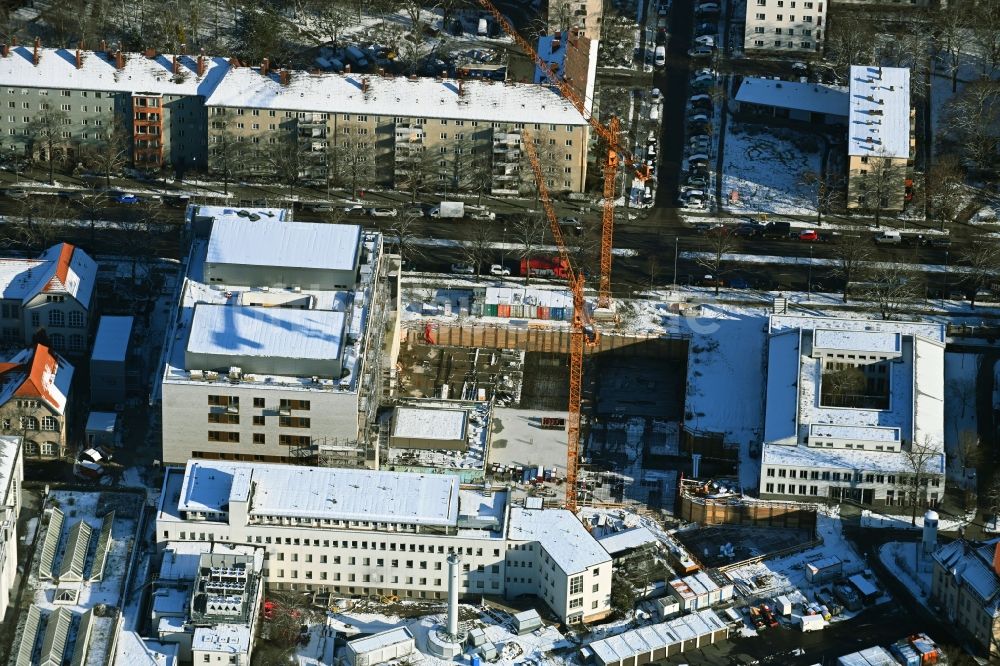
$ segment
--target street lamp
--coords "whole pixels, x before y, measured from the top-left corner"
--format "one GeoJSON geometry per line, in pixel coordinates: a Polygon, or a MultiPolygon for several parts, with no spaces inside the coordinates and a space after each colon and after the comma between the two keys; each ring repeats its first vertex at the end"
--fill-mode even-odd
{"type": "Polygon", "coordinates": [[[808,266],[807,289],[807,295],[810,300],[811,298],[811,293],[812,285],[811,281],[813,260],[813,247],[814,246],[810,245],[810,260],[808,266]]]}

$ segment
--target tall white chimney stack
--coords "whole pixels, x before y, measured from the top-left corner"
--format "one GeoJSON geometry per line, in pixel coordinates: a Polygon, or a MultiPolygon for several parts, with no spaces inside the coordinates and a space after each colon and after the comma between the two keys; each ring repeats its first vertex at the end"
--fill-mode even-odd
{"type": "Polygon", "coordinates": [[[461,555],[457,553],[453,553],[447,557],[448,567],[448,608],[447,629],[448,635],[455,636],[458,634],[458,603],[460,582],[459,580],[461,559],[461,555]]]}

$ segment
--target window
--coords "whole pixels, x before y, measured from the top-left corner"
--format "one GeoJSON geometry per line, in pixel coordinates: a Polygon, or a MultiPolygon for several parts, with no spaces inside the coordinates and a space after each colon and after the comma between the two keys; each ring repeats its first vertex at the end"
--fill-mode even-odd
{"type": "Polygon", "coordinates": [[[69,335],[69,343],[68,347],[69,351],[78,352],[84,350],[84,340],[83,336],[77,334],[69,335]]]}
{"type": "Polygon", "coordinates": [[[217,431],[211,430],[208,433],[208,441],[213,442],[220,442],[237,443],[240,441],[239,437],[241,433],[235,432],[217,431]]]}
{"type": "Polygon", "coordinates": [[[756,28],[755,26],[755,33],[758,34],[763,34],[765,31],[764,27],[757,26],[756,28]]]}
{"type": "Polygon", "coordinates": [[[310,419],[307,417],[299,417],[281,416],[279,419],[279,427],[300,428],[310,428],[310,419]]]}
{"type": "Polygon", "coordinates": [[[50,416],[43,416],[41,420],[41,429],[44,431],[58,431],[58,421],[54,417],[50,416]]]}
{"type": "MultiPolygon", "coordinates": [[[[781,35],[782,33],[782,27],[781,29],[780,27],[775,29],[775,34],[777,35],[781,35]]],[[[780,42],[779,43],[780,45],[780,42]]]]}
{"type": "Polygon", "coordinates": [[[54,333],[50,335],[50,342],[53,348],[59,350],[63,350],[65,347],[65,339],[63,335],[58,333],[54,333]]]}
{"type": "Polygon", "coordinates": [[[208,422],[218,424],[239,424],[239,414],[232,414],[223,412],[208,413],[208,422]]]}
{"type": "Polygon", "coordinates": [[[279,434],[279,445],[305,447],[310,446],[311,442],[311,438],[309,436],[301,435],[291,435],[279,434]]]}
{"type": "Polygon", "coordinates": [[[254,426],[265,426],[266,424],[265,420],[265,416],[261,415],[255,415],[252,417],[253,421],[252,422],[254,426]]]}
{"type": "Polygon", "coordinates": [[[774,489],[774,484],[772,483],[767,483],[765,487],[767,493],[773,493],[774,489]]]}
{"type": "Polygon", "coordinates": [[[22,416],[19,420],[21,430],[38,430],[39,425],[38,421],[35,417],[29,416],[22,416]]]}
{"type": "Polygon", "coordinates": [[[812,16],[808,16],[808,15],[803,17],[803,21],[806,23],[811,23],[812,21],[812,16]]]}
{"type": "Polygon", "coordinates": [[[765,43],[764,40],[754,40],[754,45],[757,47],[763,47],[765,43]]]}
{"type": "Polygon", "coordinates": [[[570,579],[569,592],[570,595],[582,594],[583,590],[583,576],[576,576],[570,579]]]}
{"type": "Polygon", "coordinates": [[[280,409],[290,409],[306,411],[310,410],[310,401],[304,400],[280,399],[280,409]]]}
{"type": "Polygon", "coordinates": [[[208,405],[211,406],[224,406],[222,407],[234,406],[238,407],[239,403],[239,398],[236,396],[230,396],[208,395],[208,405]]]}
{"type": "Polygon", "coordinates": [[[777,14],[776,16],[776,20],[779,21],[784,21],[783,14],[777,14]]]}
{"type": "Polygon", "coordinates": [[[758,13],[757,15],[756,13],[756,19],[762,21],[766,19],[766,15],[762,13],[758,13]]]}
{"type": "Polygon", "coordinates": [[[794,30],[793,28],[789,28],[788,31],[789,36],[794,35],[794,30]]]}
{"type": "Polygon", "coordinates": [[[78,311],[70,311],[68,315],[68,323],[70,327],[79,328],[83,328],[85,324],[84,321],[84,316],[82,312],[78,311]]]}
{"type": "Polygon", "coordinates": [[[583,598],[576,598],[571,600],[570,599],[569,608],[580,608],[583,604],[583,598]]]}
{"type": "Polygon", "coordinates": [[[48,326],[63,327],[65,324],[65,317],[63,312],[58,310],[50,310],[48,314],[48,326]]]}
{"type": "Polygon", "coordinates": [[[800,44],[801,48],[808,49],[809,49],[813,48],[812,43],[808,41],[802,41],[800,44]]]}
{"type": "Polygon", "coordinates": [[[265,408],[265,398],[255,397],[253,400],[253,408],[265,408]]]}

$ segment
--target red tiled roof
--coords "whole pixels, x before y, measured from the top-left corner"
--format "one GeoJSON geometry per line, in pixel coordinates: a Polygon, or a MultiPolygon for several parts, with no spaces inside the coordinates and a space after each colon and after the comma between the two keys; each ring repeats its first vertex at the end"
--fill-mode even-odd
{"type": "Polygon", "coordinates": [[[56,290],[65,288],[69,272],[70,264],[75,248],[72,244],[63,242],[61,245],[59,257],[56,260],[54,276],[42,290],[46,292],[52,290],[56,290]]]}

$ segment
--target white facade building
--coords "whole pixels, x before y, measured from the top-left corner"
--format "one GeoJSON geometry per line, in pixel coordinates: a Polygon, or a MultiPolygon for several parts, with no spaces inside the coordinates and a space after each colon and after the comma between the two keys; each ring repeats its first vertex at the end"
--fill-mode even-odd
{"type": "Polygon", "coordinates": [[[381,395],[383,343],[389,304],[381,235],[362,231],[358,226],[289,222],[281,210],[242,211],[198,206],[190,214],[197,237],[193,245],[174,326],[167,339],[162,383],[163,459],[166,464],[184,464],[190,457],[275,462],[312,462],[323,456],[326,463],[344,466],[378,465],[367,434],[381,395]]]}
{"type": "Polygon", "coordinates": [[[825,22],[827,1],[823,0],[751,0],[747,4],[745,25],[744,48],[747,53],[768,51],[786,53],[815,53],[821,51],[826,28],[825,22]]]}
{"type": "Polygon", "coordinates": [[[270,588],[311,593],[316,597],[384,595],[420,599],[447,598],[447,556],[453,552],[462,554],[461,595],[540,595],[560,619],[569,622],[598,620],[610,612],[611,558],[571,513],[560,510],[530,510],[509,506],[506,493],[480,494],[461,490],[456,476],[199,460],[191,460],[185,469],[167,468],[157,522],[157,543],[172,541],[220,542],[260,546],[265,549],[264,579],[270,588]]]}
{"type": "Polygon", "coordinates": [[[767,366],[766,408],[761,467],[760,490],[761,498],[808,501],[848,499],[877,507],[910,504],[916,497],[918,504],[935,504],[943,497],[945,462],[943,437],[944,369],[944,325],[934,324],[773,315],[770,320],[767,366]],[[913,479],[920,480],[919,492],[913,479]]]}
{"type": "Polygon", "coordinates": [[[10,595],[17,573],[18,554],[17,522],[21,505],[21,487],[23,480],[23,472],[22,441],[20,437],[0,436],[0,492],[4,501],[0,509],[0,621],[2,621],[10,602],[10,595]]]}

